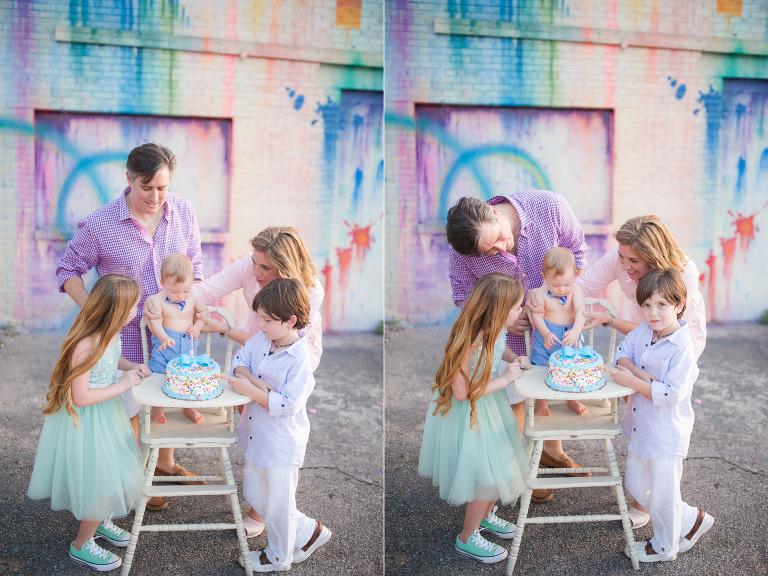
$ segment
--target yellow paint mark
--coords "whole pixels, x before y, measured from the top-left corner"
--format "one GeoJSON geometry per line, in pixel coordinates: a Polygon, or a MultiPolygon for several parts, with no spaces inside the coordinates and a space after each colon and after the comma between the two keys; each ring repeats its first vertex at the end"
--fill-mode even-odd
{"type": "Polygon", "coordinates": [[[360,30],[361,10],[362,0],[337,0],[336,13],[336,26],[344,28],[348,31],[352,29],[360,30]]]}
{"type": "Polygon", "coordinates": [[[717,6],[716,11],[717,13],[726,17],[728,24],[728,33],[730,33],[731,19],[734,17],[742,17],[742,0],[717,0],[717,6]]]}

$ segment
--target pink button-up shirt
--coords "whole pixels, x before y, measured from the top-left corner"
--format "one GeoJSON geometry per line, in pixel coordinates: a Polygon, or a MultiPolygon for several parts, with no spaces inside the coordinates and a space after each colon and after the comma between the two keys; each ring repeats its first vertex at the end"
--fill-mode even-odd
{"type": "Polygon", "coordinates": [[[143,362],[139,324],[142,316],[143,304],[146,298],[160,291],[160,271],[162,262],[166,256],[176,253],[187,254],[193,263],[195,278],[203,279],[203,270],[199,227],[194,209],[190,200],[168,193],[163,215],[153,238],[131,215],[126,200],[131,187],[127,187],[121,196],[79,221],[74,236],[68,243],[64,254],[57,264],[57,276],[59,291],[64,292],[63,284],[70,277],[81,276],[95,267],[99,277],[111,273],[122,274],[136,279],[142,289],[137,316],[121,331],[123,356],[133,362],[143,362]]]}
{"type": "MultiPolygon", "coordinates": [[[[577,269],[586,268],[587,247],[582,227],[565,198],[552,192],[537,190],[526,190],[507,196],[496,196],[487,201],[491,206],[506,200],[512,203],[518,214],[521,224],[517,240],[517,257],[504,251],[493,255],[471,256],[461,255],[449,246],[449,274],[454,302],[461,309],[478,279],[489,273],[500,272],[521,280],[526,292],[543,284],[542,265],[544,254],[550,249],[558,246],[568,248],[574,253],[577,269]]],[[[526,354],[523,335],[508,334],[507,343],[517,355],[526,354]]]]}
{"type": "MultiPolygon", "coordinates": [[[[581,275],[575,279],[587,297],[599,297],[602,290],[615,281],[631,303],[631,310],[626,319],[636,322],[643,321],[642,311],[636,300],[637,283],[623,269],[619,259],[618,246],[607,253],[581,275]]],[[[706,342],[706,317],[704,299],[698,288],[699,272],[694,262],[689,259],[685,265],[683,272],[683,279],[687,290],[686,309],[681,319],[686,320],[696,359],[700,356],[704,349],[706,342]]]]}
{"type": "MultiPolygon", "coordinates": [[[[253,299],[260,288],[253,272],[252,259],[252,253],[249,253],[200,284],[196,285],[197,290],[203,295],[209,305],[213,305],[215,301],[241,288],[248,308],[252,310],[253,299]]],[[[317,278],[315,284],[309,291],[310,310],[309,323],[304,327],[312,370],[316,369],[319,364],[322,353],[322,318],[320,312],[324,296],[324,289],[317,278]]],[[[240,328],[254,335],[261,331],[257,314],[251,311],[245,326],[240,328]]]]}

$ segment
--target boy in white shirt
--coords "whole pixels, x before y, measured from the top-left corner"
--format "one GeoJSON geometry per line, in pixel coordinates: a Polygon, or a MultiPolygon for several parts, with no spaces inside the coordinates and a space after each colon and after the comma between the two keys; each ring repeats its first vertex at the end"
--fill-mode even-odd
{"type": "Polygon", "coordinates": [[[699,372],[687,324],[679,321],[685,309],[686,288],[680,273],[672,268],[649,272],[639,282],[636,293],[645,320],[629,333],[618,349],[615,369],[605,368],[619,383],[636,391],[628,400],[623,421],[624,430],[629,438],[626,472],[626,489],[650,513],[655,535],[648,541],[635,543],[640,562],[672,561],[676,559],[678,553],[687,551],[713,526],[713,516],[682,501],[680,490],[683,460],[687,455],[694,419],[691,398],[692,389],[699,372]]]}
{"type": "Polygon", "coordinates": [[[224,376],[235,391],[254,400],[242,412],[239,428],[240,438],[245,448],[244,494],[251,506],[264,520],[268,533],[268,548],[250,553],[254,572],[288,571],[292,562],[303,562],[318,548],[327,542],[332,534],[328,528],[297,510],[295,498],[299,469],[303,463],[310,427],[306,411],[306,402],[314,387],[314,380],[307,343],[303,330],[309,319],[309,297],[306,289],[299,281],[292,279],[277,279],[262,288],[256,295],[252,306],[258,315],[261,331],[248,340],[233,360],[232,367],[235,377],[224,376]]]}

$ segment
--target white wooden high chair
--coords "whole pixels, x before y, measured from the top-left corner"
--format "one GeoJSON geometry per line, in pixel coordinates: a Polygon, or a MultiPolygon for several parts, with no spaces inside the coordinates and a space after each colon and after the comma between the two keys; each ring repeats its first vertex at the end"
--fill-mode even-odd
{"type": "MultiPolygon", "coordinates": [[[[165,396],[161,389],[165,376],[152,374],[131,390],[133,399],[144,406],[144,419],[141,431],[141,440],[145,447],[144,454],[145,476],[141,499],[136,508],[135,517],[128,546],[123,560],[122,575],[126,576],[130,571],[140,532],[159,532],[205,530],[236,530],[247,576],[252,576],[249,550],[228,450],[238,439],[234,424],[234,406],[248,403],[250,399],[234,392],[228,382],[222,380],[223,393],[217,398],[203,401],[178,400],[165,396]],[[151,497],[206,496],[228,495],[235,523],[152,524],[142,525],[146,504],[151,497]],[[193,480],[206,481],[207,485],[194,485],[154,484],[154,482],[178,482],[178,477],[154,476],[160,448],[216,448],[219,456],[220,476],[198,476],[193,480]],[[194,423],[182,413],[181,408],[205,409],[206,414],[203,423],[194,423]],[[153,423],[151,419],[151,406],[162,406],[165,410],[167,423],[153,423]]],[[[146,322],[143,318],[140,324],[142,332],[142,344],[144,363],[148,362],[149,352],[146,334],[146,322]]],[[[233,347],[233,341],[228,339],[225,361],[221,366],[223,374],[230,370],[233,347]]],[[[218,307],[208,307],[209,312],[216,312],[234,326],[234,320],[226,309],[218,307]]],[[[210,355],[211,335],[207,333],[205,353],[210,355]]]]}
{"type": "MultiPolygon", "coordinates": [[[[593,392],[575,394],[555,391],[545,385],[547,366],[532,366],[515,383],[516,392],[526,398],[525,436],[528,441],[529,457],[529,472],[521,503],[516,529],[509,554],[507,574],[512,575],[518,556],[526,524],[545,524],[620,520],[631,555],[632,567],[638,571],[639,566],[620,473],[611,439],[623,432],[618,416],[618,398],[633,393],[631,389],[619,385],[606,373],[606,386],[593,392]],[[594,514],[528,517],[532,489],[552,489],[613,486],[620,514],[594,514]],[[597,440],[603,441],[605,466],[579,469],[539,468],[544,440],[597,440]],[[587,414],[580,416],[567,406],[566,401],[576,399],[590,406],[587,414]],[[547,399],[551,416],[535,415],[535,401],[540,398],[547,399]],[[551,477],[560,474],[592,472],[592,477],[551,477]]],[[[590,314],[595,304],[599,304],[616,316],[616,308],[605,299],[586,298],[587,308],[590,314]]],[[[609,349],[603,358],[606,365],[613,363],[617,330],[611,328],[609,349]]],[[[530,358],[531,352],[530,333],[526,332],[526,351],[530,358]]],[[[588,345],[593,348],[593,330],[588,330],[588,345]]]]}

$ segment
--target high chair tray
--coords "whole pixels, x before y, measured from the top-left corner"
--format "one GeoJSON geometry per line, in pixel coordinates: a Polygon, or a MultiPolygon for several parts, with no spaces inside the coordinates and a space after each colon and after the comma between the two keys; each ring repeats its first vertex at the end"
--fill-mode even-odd
{"type": "Polygon", "coordinates": [[[201,401],[179,400],[167,396],[163,393],[162,388],[165,376],[161,374],[153,374],[142,379],[138,385],[131,389],[131,395],[134,401],[145,406],[158,406],[170,408],[199,408],[226,407],[246,404],[252,400],[248,397],[234,392],[228,382],[222,378],[221,383],[224,392],[216,398],[201,401]]]}
{"type": "Polygon", "coordinates": [[[605,374],[606,380],[606,385],[595,391],[580,393],[573,393],[557,391],[548,387],[545,382],[548,366],[533,366],[528,370],[523,370],[520,378],[513,383],[517,393],[527,398],[554,400],[588,400],[620,397],[633,394],[634,390],[620,385],[607,373],[605,374]]]}

